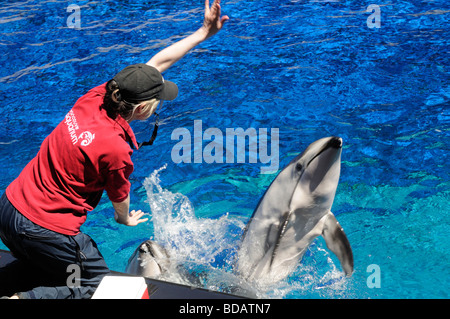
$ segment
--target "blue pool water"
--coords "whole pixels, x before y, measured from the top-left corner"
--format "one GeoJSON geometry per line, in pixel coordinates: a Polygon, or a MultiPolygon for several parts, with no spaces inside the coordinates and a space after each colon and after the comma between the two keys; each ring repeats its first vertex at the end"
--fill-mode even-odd
{"type": "MultiPolygon", "coordinates": [[[[243,228],[264,191],[276,175],[261,173],[262,161],[238,163],[237,159],[227,163],[195,163],[193,149],[191,163],[175,164],[171,153],[178,141],[170,138],[176,128],[185,128],[194,135],[194,121],[202,121],[202,131],[214,127],[225,133],[227,128],[279,129],[279,165],[280,169],[311,142],[324,136],[337,135],[344,139],[341,176],[333,208],[351,243],[355,260],[355,272],[350,279],[342,277],[340,265],[320,237],[315,241],[294,273],[284,281],[272,287],[257,287],[259,296],[272,298],[450,298],[450,264],[449,167],[450,92],[449,75],[450,4],[446,0],[424,1],[385,1],[379,3],[381,28],[372,28],[368,1],[313,1],[261,0],[256,2],[223,0],[222,9],[231,19],[218,35],[199,46],[163,75],[179,85],[180,93],[176,100],[165,104],[161,114],[163,120],[155,145],[134,153],[135,171],[132,176],[132,208],[145,210],[153,220],[132,229],[113,221],[113,211],[105,196],[95,211],[91,213],[82,229],[96,240],[110,268],[123,272],[129,255],[142,240],[153,238],[167,247],[173,256],[199,277],[203,287],[220,290],[236,280],[230,270],[243,228]],[[370,288],[376,274],[380,274],[379,287],[370,288]]],[[[0,159],[0,190],[1,194],[36,152],[42,141],[62,119],[77,99],[89,89],[106,81],[128,64],[146,62],[160,49],[187,35],[202,24],[203,1],[74,1],[44,1],[0,2],[0,159]],[[73,11],[66,11],[71,3],[80,7],[80,27],[74,24],[73,11]]],[[[133,125],[138,140],[148,139],[151,121],[133,125]]]]}

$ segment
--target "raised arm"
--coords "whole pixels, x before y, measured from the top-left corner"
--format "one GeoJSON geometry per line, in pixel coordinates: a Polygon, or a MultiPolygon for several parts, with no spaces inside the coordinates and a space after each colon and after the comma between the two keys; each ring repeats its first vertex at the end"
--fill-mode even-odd
{"type": "Polygon", "coordinates": [[[228,16],[221,17],[221,13],[220,0],[214,0],[214,1],[210,9],[209,0],[205,0],[205,12],[203,26],[187,37],[175,43],[159,52],[146,63],[156,68],[162,73],[169,68],[193,48],[218,32],[229,18],[228,16]]]}

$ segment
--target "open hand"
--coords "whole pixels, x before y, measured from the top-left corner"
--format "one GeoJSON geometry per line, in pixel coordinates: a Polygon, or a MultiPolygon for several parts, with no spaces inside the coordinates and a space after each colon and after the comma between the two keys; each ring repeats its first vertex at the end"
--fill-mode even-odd
{"type": "Polygon", "coordinates": [[[209,0],[205,0],[205,15],[202,29],[203,28],[207,33],[206,39],[215,34],[220,30],[221,30],[224,24],[230,18],[226,15],[221,18],[221,13],[220,0],[215,0],[210,8],[209,4],[209,0]]]}
{"type": "Polygon", "coordinates": [[[135,226],[141,223],[148,221],[148,218],[141,218],[145,213],[140,210],[137,211],[133,210],[129,213],[129,216],[126,225],[129,226],[135,226]]]}

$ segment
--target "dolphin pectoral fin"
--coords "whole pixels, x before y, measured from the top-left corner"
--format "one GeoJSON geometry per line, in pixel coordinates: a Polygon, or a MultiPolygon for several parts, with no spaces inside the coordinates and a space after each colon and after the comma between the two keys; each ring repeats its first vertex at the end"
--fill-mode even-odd
{"type": "Polygon", "coordinates": [[[347,276],[352,276],[354,262],[353,261],[353,255],[351,247],[346,235],[343,229],[339,223],[336,219],[333,213],[329,212],[325,217],[326,217],[323,228],[322,235],[327,245],[328,249],[332,251],[338,258],[344,271],[347,276]]]}

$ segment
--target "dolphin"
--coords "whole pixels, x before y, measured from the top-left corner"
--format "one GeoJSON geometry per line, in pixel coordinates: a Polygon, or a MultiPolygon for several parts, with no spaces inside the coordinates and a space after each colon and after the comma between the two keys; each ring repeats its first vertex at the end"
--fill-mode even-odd
{"type": "Polygon", "coordinates": [[[192,274],[182,266],[171,260],[170,255],[167,250],[153,240],[145,240],[138,246],[129,259],[126,268],[125,272],[132,275],[142,276],[148,278],[159,279],[178,282],[194,286],[201,287],[201,282],[195,274],[192,274]]]}
{"type": "MultiPolygon", "coordinates": [[[[351,276],[353,269],[353,256],[350,244],[343,230],[331,210],[340,175],[340,162],[342,147],[342,139],[338,137],[327,137],[316,141],[309,145],[306,150],[295,158],[278,174],[264,194],[245,228],[234,266],[235,273],[247,282],[274,283],[287,277],[297,266],[306,250],[315,238],[321,235],[325,240],[327,246],[338,258],[347,276],[351,276]]],[[[140,245],[130,258],[126,271],[132,274],[155,278],[167,272],[170,265],[169,255],[165,249],[151,240],[147,240],[140,245]]]]}
{"type": "Polygon", "coordinates": [[[170,266],[170,257],[166,249],[165,250],[162,246],[151,240],[146,240],[139,245],[129,259],[126,269],[126,272],[133,275],[137,275],[152,278],[156,278],[167,272],[170,266]]]}
{"type": "Polygon", "coordinates": [[[245,229],[234,268],[246,280],[263,282],[269,284],[284,279],[295,269],[308,247],[317,236],[322,235],[328,248],[337,256],[347,276],[351,275],[353,271],[353,254],[348,240],[343,230],[331,210],[337,187],[340,174],[340,162],[342,147],[342,139],[338,137],[327,137],[316,141],[309,145],[304,152],[293,159],[279,174],[271,184],[262,197],[245,229]]]}

